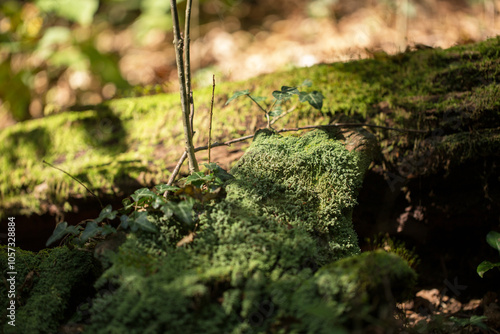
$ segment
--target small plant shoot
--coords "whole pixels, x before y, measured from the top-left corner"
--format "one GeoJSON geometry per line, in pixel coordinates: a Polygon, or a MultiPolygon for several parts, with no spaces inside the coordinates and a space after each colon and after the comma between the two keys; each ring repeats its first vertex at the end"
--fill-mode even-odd
{"type": "MultiPolygon", "coordinates": [[[[232,101],[242,96],[246,96],[252,100],[264,113],[267,121],[267,128],[271,128],[271,125],[280,118],[287,114],[296,108],[292,108],[286,111],[283,107],[283,104],[292,99],[294,95],[298,96],[300,102],[307,102],[314,108],[321,111],[324,97],[322,93],[315,90],[311,92],[300,91],[298,87],[282,86],[280,90],[273,91],[272,95],[274,99],[271,104],[264,108],[261,103],[268,99],[265,97],[252,95],[248,89],[234,92],[232,96],[228,100],[225,105],[227,105],[232,101]]],[[[313,83],[309,80],[305,80],[300,87],[311,87],[313,83]]]]}

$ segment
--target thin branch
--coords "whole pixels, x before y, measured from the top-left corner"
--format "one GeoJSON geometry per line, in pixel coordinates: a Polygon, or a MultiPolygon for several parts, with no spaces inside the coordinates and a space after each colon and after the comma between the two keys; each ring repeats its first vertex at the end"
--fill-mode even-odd
{"type": "Polygon", "coordinates": [[[267,112],[253,97],[249,94],[245,94],[256,104],[257,104],[257,105],[267,116],[267,112]]]}
{"type": "MultiPolygon", "coordinates": [[[[383,126],[381,126],[363,123],[333,123],[335,124],[323,125],[316,125],[306,126],[294,128],[286,128],[275,131],[278,133],[303,130],[323,128],[344,127],[367,127],[378,128],[395,131],[402,132],[427,133],[430,132],[423,130],[405,129],[401,129],[383,126]]],[[[229,146],[235,143],[244,141],[250,139],[254,138],[254,135],[248,135],[243,137],[242,137],[223,142],[222,143],[216,142],[208,146],[201,146],[194,149],[195,152],[197,152],[221,146],[229,146]]],[[[175,179],[175,178],[178,173],[180,168],[186,157],[186,152],[184,152],[176,167],[175,167],[169,180],[168,184],[171,185],[175,179]]]]}
{"type": "Polygon", "coordinates": [[[326,125],[311,126],[307,126],[295,128],[283,129],[276,131],[281,132],[296,131],[310,129],[320,128],[339,127],[364,127],[377,128],[395,131],[402,132],[424,133],[428,133],[429,131],[424,130],[406,129],[402,129],[384,126],[362,123],[336,123],[332,124],[326,125]]]}
{"type": "Polygon", "coordinates": [[[185,15],[184,44],[184,72],[186,79],[186,92],[188,96],[190,109],[190,113],[189,117],[190,123],[191,137],[193,136],[194,132],[193,122],[194,118],[194,105],[193,92],[191,86],[191,73],[190,50],[190,40],[191,42],[190,26],[192,7],[192,0],[187,0],[185,15]]]}
{"type": "Polygon", "coordinates": [[[283,113],[278,116],[274,117],[270,124],[271,125],[272,125],[278,121],[278,120],[292,112],[296,109],[297,105],[294,106],[288,110],[287,110],[283,113]]]}
{"type": "Polygon", "coordinates": [[[187,153],[188,152],[184,151],[176,166],[173,171],[169,180],[167,183],[168,185],[172,185],[180,169],[180,168],[187,157],[187,153]]]}
{"type": "Polygon", "coordinates": [[[211,107],[210,111],[209,130],[208,149],[208,162],[210,165],[211,159],[211,135],[212,125],[213,109],[214,103],[215,83],[215,75],[213,75],[213,87],[212,92],[211,107]]]}
{"type": "Polygon", "coordinates": [[[43,163],[44,163],[55,169],[56,169],[64,173],[80,184],[82,186],[93,196],[96,198],[102,208],[104,208],[104,207],[98,196],[94,193],[79,180],[78,179],[67,172],[51,164],[44,160],[43,159],[43,163]]]}

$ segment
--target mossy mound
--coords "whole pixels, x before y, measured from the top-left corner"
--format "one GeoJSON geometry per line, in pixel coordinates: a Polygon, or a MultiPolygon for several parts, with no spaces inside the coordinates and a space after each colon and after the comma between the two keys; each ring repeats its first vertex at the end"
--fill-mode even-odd
{"type": "MultiPolygon", "coordinates": [[[[7,322],[12,321],[6,315],[10,299],[2,297],[0,304],[2,311],[0,323],[4,333],[57,333],[60,323],[66,320],[76,308],[76,306],[88,297],[93,288],[92,284],[100,273],[100,266],[94,259],[91,253],[77,250],[71,250],[66,247],[45,250],[35,253],[15,248],[15,259],[16,301],[15,326],[11,326],[7,322]]],[[[0,245],[0,269],[7,279],[11,276],[6,273],[12,271],[8,269],[8,248],[0,245]]],[[[1,284],[0,289],[1,296],[7,296],[7,285],[1,284]]]]}
{"type": "MultiPolygon", "coordinates": [[[[235,90],[250,89],[253,94],[271,97],[272,91],[284,85],[299,85],[306,79],[311,79],[314,88],[324,95],[324,105],[321,113],[304,104],[299,104],[294,112],[280,120],[280,126],[299,126],[311,124],[323,124],[346,119],[391,127],[428,130],[428,134],[402,133],[374,128],[384,154],[384,170],[404,178],[427,174],[460,165],[465,161],[476,161],[493,156],[500,148],[499,110],[500,92],[498,67],[500,60],[500,37],[479,43],[454,47],[447,50],[435,49],[401,53],[397,55],[344,63],[325,64],[262,76],[242,82],[217,85],[215,100],[214,126],[212,133],[214,142],[228,140],[256,130],[264,125],[264,116],[249,99],[238,99],[227,106],[223,105],[235,90]]],[[[179,121],[179,94],[170,94],[113,100],[103,104],[17,124],[0,132],[0,214],[44,214],[57,208],[58,214],[77,210],[76,199],[89,196],[86,190],[66,175],[43,164],[44,159],[77,177],[96,193],[103,196],[125,196],[138,188],[161,183],[169,177],[168,167],[174,165],[182,151],[182,129],[179,121]]],[[[196,91],[195,142],[206,145],[208,134],[202,130],[208,128],[211,88],[196,91]]]]}
{"type": "Polygon", "coordinates": [[[206,205],[198,221],[199,228],[193,241],[182,247],[176,247],[178,227],[170,218],[150,216],[162,233],[132,233],[116,254],[109,255],[111,266],[100,279],[99,285],[111,281],[118,289],[94,300],[86,333],[243,333],[280,332],[300,333],[311,330],[326,333],[349,326],[353,314],[371,314],[392,303],[377,295],[386,293],[385,286],[398,298],[403,294],[399,286],[411,287],[415,275],[403,260],[386,252],[359,256],[359,249],[350,218],[356,195],[367,167],[366,151],[348,151],[337,138],[342,135],[337,131],[316,130],[301,137],[282,137],[270,131],[258,132],[251,147],[232,172],[235,177],[226,186],[227,197],[219,202],[206,205]],[[343,258],[352,259],[332,267],[323,265],[343,258]],[[380,281],[373,280],[371,269],[383,275],[380,281]]]}

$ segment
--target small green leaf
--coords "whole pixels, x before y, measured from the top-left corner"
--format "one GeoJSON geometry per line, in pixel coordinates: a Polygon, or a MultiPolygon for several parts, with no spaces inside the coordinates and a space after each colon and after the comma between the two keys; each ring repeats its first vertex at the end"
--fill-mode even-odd
{"type": "Polygon", "coordinates": [[[273,91],[272,96],[278,101],[286,101],[291,98],[294,94],[299,96],[299,92],[297,88],[295,87],[282,86],[281,91],[273,91]]]}
{"type": "Polygon", "coordinates": [[[131,196],[131,198],[135,201],[133,202],[138,202],[142,199],[147,198],[145,199],[149,199],[156,195],[154,192],[147,188],[143,188],[136,190],[131,196]]]}
{"type": "Polygon", "coordinates": [[[130,220],[128,216],[126,215],[122,215],[120,218],[121,224],[120,222],[120,226],[124,229],[128,229],[129,228],[129,224],[130,220]]]}
{"type": "Polygon", "coordinates": [[[212,180],[212,177],[209,175],[205,175],[203,172],[199,171],[201,172],[196,172],[192,174],[186,178],[186,185],[190,184],[194,184],[192,185],[199,187],[203,184],[212,180]]]}
{"type": "Polygon", "coordinates": [[[275,107],[270,113],[269,111],[269,116],[272,117],[276,117],[282,114],[283,110],[284,109],[280,106],[275,107]]]}
{"type": "Polygon", "coordinates": [[[150,232],[154,233],[158,231],[155,225],[150,222],[147,217],[147,211],[137,212],[138,211],[134,212],[135,216],[133,221],[133,225],[144,231],[150,232]]]}
{"type": "Polygon", "coordinates": [[[238,91],[234,93],[233,92],[233,96],[229,98],[225,105],[229,104],[231,101],[241,96],[248,95],[250,94],[249,90],[240,90],[242,91],[238,91]]]}
{"type": "Polygon", "coordinates": [[[162,196],[156,195],[154,198],[153,203],[152,201],[151,205],[154,209],[158,209],[161,205],[165,203],[166,199],[162,196]]]}
{"type": "Polygon", "coordinates": [[[68,224],[67,222],[58,223],[53,233],[49,238],[46,243],[46,245],[47,247],[56,241],[60,239],[69,232],[65,231],[67,230],[68,224]]]}
{"type": "Polygon", "coordinates": [[[105,236],[106,235],[114,233],[116,233],[116,229],[113,227],[109,225],[104,225],[103,227],[102,225],[101,235],[105,236]]]}
{"type": "Polygon", "coordinates": [[[164,193],[166,191],[176,191],[180,189],[179,187],[173,186],[166,184],[155,185],[156,190],[160,193],[164,193]]]}
{"type": "Polygon", "coordinates": [[[134,205],[132,201],[128,197],[124,199],[123,198],[122,203],[124,208],[122,209],[126,210],[130,209],[134,205]]]}
{"type": "Polygon", "coordinates": [[[204,163],[203,165],[208,169],[213,172],[214,171],[218,168],[220,168],[216,163],[212,162],[210,163],[204,163]]]}
{"type": "Polygon", "coordinates": [[[116,218],[117,211],[113,211],[111,205],[107,205],[104,209],[102,209],[100,213],[98,218],[96,219],[95,220],[96,223],[102,222],[104,219],[108,219],[112,220],[116,218]]]}
{"type": "Polygon", "coordinates": [[[315,91],[314,91],[310,93],[304,92],[300,92],[299,97],[299,101],[303,102],[307,101],[311,106],[318,110],[322,110],[323,101],[324,97],[321,92],[315,91]]]}
{"type": "Polygon", "coordinates": [[[160,210],[164,213],[164,217],[167,218],[169,218],[173,216],[173,210],[172,210],[170,205],[171,203],[169,202],[162,206],[160,210]]]}
{"type": "Polygon", "coordinates": [[[182,222],[186,224],[191,225],[192,224],[194,220],[193,213],[193,208],[194,200],[187,200],[177,203],[173,203],[171,202],[167,203],[168,208],[170,208],[175,216],[176,217],[182,222]]]}
{"type": "Polygon", "coordinates": [[[82,233],[80,237],[80,240],[84,243],[89,239],[93,237],[99,233],[101,229],[97,224],[97,222],[96,221],[92,221],[87,224],[85,229],[82,233]]]}
{"type": "Polygon", "coordinates": [[[478,275],[482,278],[485,272],[496,267],[500,267],[500,262],[498,263],[493,263],[489,261],[483,261],[482,263],[478,265],[477,270],[478,275]]]}
{"type": "Polygon", "coordinates": [[[284,93],[295,95],[299,95],[299,89],[298,91],[297,87],[282,86],[281,88],[281,92],[284,93]]]}
{"type": "Polygon", "coordinates": [[[486,239],[488,244],[492,247],[496,249],[500,252],[500,233],[493,231],[491,231],[487,234],[486,239]]]}

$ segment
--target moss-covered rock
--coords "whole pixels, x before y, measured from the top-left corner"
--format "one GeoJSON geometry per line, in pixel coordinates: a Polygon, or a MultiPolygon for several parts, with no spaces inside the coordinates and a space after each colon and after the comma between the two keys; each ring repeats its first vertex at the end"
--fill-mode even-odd
{"type": "Polygon", "coordinates": [[[391,287],[403,282],[410,288],[414,274],[404,261],[393,255],[382,253],[358,256],[359,249],[350,218],[356,195],[367,167],[367,151],[349,150],[337,138],[346,138],[338,131],[315,130],[300,137],[283,137],[270,131],[257,132],[252,146],[232,171],[235,178],[226,184],[227,197],[220,202],[206,205],[198,221],[198,229],[194,241],[180,248],[170,241],[177,228],[171,221],[151,216],[162,232],[159,236],[148,233],[131,234],[116,254],[110,256],[111,266],[102,277],[99,285],[109,280],[120,287],[116,291],[94,300],[86,333],[242,333],[285,332],[298,333],[319,331],[326,333],[349,326],[353,314],[376,312],[394,301],[384,300],[387,289],[399,297],[401,292],[391,287]],[[343,258],[353,259],[334,267],[325,266],[315,274],[321,266],[343,258]],[[312,306],[322,315],[312,320],[304,318],[307,312],[313,312],[312,306]],[[377,281],[369,276],[370,270],[380,273],[382,277],[377,281]],[[308,292],[318,287],[320,293],[308,292]],[[324,303],[324,294],[328,295],[329,301],[324,303]]]}
{"type": "MultiPolygon", "coordinates": [[[[44,333],[57,333],[61,322],[67,320],[78,304],[87,298],[93,289],[93,283],[100,272],[100,266],[93,258],[92,254],[88,252],[69,249],[65,247],[61,247],[35,253],[15,248],[16,311],[15,318],[15,327],[6,322],[13,320],[6,317],[7,308],[10,299],[2,297],[0,305],[3,311],[0,323],[4,333],[44,333]]],[[[8,270],[7,254],[9,249],[5,246],[0,246],[0,269],[4,275],[13,270],[8,270]]],[[[7,296],[7,285],[0,284],[0,292],[2,296],[7,296]]]]}

